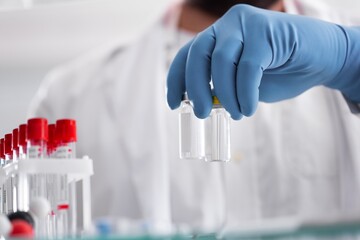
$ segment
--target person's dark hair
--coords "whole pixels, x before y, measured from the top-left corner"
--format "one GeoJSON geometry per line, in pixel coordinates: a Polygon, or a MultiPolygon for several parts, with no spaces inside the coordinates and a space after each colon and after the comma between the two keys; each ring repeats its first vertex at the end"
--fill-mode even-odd
{"type": "Polygon", "coordinates": [[[205,11],[209,13],[218,17],[220,17],[226,12],[233,6],[237,4],[248,4],[257,7],[266,9],[268,8],[275,3],[279,1],[280,0],[243,0],[245,1],[237,0],[186,0],[186,3],[190,5],[205,11]]]}

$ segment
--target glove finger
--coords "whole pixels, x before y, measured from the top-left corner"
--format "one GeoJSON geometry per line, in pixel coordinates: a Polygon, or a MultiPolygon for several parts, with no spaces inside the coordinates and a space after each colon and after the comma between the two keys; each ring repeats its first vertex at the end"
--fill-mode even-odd
{"type": "Polygon", "coordinates": [[[172,110],[179,107],[182,100],[182,97],[185,92],[186,88],[185,83],[185,73],[187,57],[189,49],[193,41],[191,41],[181,48],[175,57],[169,69],[169,72],[167,78],[167,101],[169,106],[172,110]]]}
{"type": "Polygon", "coordinates": [[[237,75],[237,96],[240,106],[241,113],[246,116],[252,116],[256,110],[259,99],[259,88],[263,74],[263,72],[270,64],[272,60],[272,53],[271,48],[267,41],[266,32],[264,31],[260,31],[255,34],[249,33],[247,36],[247,41],[244,45],[243,52],[240,58],[238,66],[237,75]]]}
{"type": "Polygon", "coordinates": [[[212,55],[211,71],[215,94],[218,98],[220,102],[223,106],[230,114],[233,119],[238,120],[242,118],[242,114],[241,113],[236,91],[236,78],[237,66],[242,50],[243,43],[238,39],[233,38],[223,41],[217,39],[216,45],[212,55]]]}
{"type": "Polygon", "coordinates": [[[209,114],[212,108],[212,99],[211,88],[209,83],[211,79],[211,57],[215,44],[215,37],[213,32],[211,28],[208,28],[197,36],[193,42],[191,46],[187,57],[186,70],[185,77],[186,75],[186,90],[188,94],[189,99],[193,101],[195,115],[199,118],[206,118],[209,114]]]}

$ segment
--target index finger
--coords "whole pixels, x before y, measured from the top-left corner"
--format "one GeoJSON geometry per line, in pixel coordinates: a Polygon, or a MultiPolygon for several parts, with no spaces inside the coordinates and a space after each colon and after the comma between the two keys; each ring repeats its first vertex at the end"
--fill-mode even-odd
{"type": "Polygon", "coordinates": [[[215,46],[215,38],[213,30],[210,26],[209,28],[198,34],[194,40],[191,46],[189,51],[188,56],[186,67],[186,90],[188,94],[189,99],[193,102],[194,108],[194,112],[197,117],[202,119],[206,118],[209,114],[212,108],[212,96],[210,83],[211,79],[211,58],[213,50],[215,46]]]}

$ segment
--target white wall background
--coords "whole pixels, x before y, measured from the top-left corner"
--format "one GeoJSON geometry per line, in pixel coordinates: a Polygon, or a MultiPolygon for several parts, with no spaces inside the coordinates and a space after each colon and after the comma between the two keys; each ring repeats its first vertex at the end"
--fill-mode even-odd
{"type": "MultiPolygon", "coordinates": [[[[69,60],[88,50],[112,41],[125,41],[138,33],[149,24],[154,21],[172,0],[57,0],[0,0],[0,137],[25,121],[28,104],[38,87],[45,74],[56,65],[69,60]],[[33,8],[24,9],[18,7],[24,3],[29,6],[31,2],[40,4],[33,8]],[[14,10],[5,10],[3,6],[8,7],[16,6],[14,10]]],[[[306,1],[322,1],[333,6],[343,12],[350,11],[352,15],[358,16],[360,11],[360,1],[354,0],[302,0],[306,1]]]]}
{"type": "Polygon", "coordinates": [[[52,0],[32,0],[38,4],[31,8],[20,7],[22,3],[29,3],[29,0],[0,0],[0,137],[9,132],[20,124],[26,121],[26,113],[29,103],[46,73],[55,66],[71,59],[89,50],[114,41],[125,42],[135,36],[159,17],[171,0],[64,0],[60,1],[52,0]],[[16,7],[11,9],[8,7],[16,7]]]}

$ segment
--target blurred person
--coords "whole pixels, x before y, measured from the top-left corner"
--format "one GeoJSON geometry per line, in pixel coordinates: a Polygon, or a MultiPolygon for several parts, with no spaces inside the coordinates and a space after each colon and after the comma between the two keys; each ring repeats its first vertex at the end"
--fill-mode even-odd
{"type": "Polygon", "coordinates": [[[239,120],[243,115],[252,116],[256,110],[258,101],[275,102],[295,97],[315,86],[323,86],[340,91],[348,101],[360,107],[360,27],[347,27],[302,16],[297,16],[259,9],[242,4],[234,7],[215,23],[199,34],[189,43],[181,49],[175,58],[170,68],[167,82],[168,90],[167,94],[169,106],[174,109],[180,105],[185,91],[193,104],[195,113],[200,119],[208,116],[212,108],[212,95],[215,94],[224,107],[231,115],[233,119],[239,120]]]}
{"type": "Polygon", "coordinates": [[[325,215],[331,212],[349,213],[359,209],[359,184],[356,160],[360,159],[360,128],[358,120],[349,112],[342,95],[322,87],[314,88],[296,98],[274,104],[260,103],[255,116],[232,124],[232,160],[226,164],[206,163],[198,160],[188,161],[178,159],[178,114],[168,109],[165,91],[167,73],[169,65],[179,48],[213,23],[232,6],[239,3],[246,3],[273,10],[314,16],[329,20],[336,16],[325,6],[297,1],[260,1],[188,0],[170,9],[164,17],[134,42],[125,47],[116,47],[103,51],[95,51],[56,69],[49,74],[36,95],[29,112],[29,117],[46,117],[51,122],[61,118],[75,118],[78,122],[78,156],[89,155],[94,161],[95,174],[92,178],[92,204],[94,217],[113,216],[160,222],[185,223],[193,227],[212,228],[226,223],[235,224],[243,221],[309,214],[325,215]]]}

